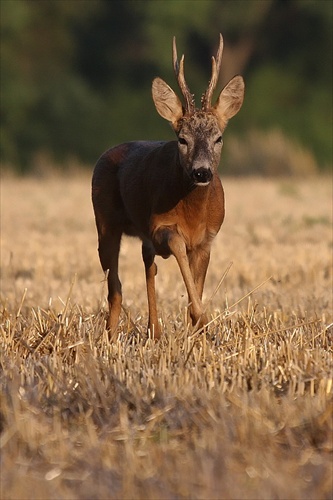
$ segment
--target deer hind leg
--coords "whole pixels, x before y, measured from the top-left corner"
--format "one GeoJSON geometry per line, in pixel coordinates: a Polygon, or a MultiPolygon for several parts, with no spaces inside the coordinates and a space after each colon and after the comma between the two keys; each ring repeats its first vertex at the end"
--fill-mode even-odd
{"type": "Polygon", "coordinates": [[[121,233],[117,233],[113,234],[108,234],[101,237],[99,241],[99,256],[103,270],[108,273],[107,279],[108,283],[108,292],[109,314],[107,325],[110,339],[115,337],[121,310],[122,298],[121,282],[120,282],[118,274],[118,262],[121,237],[121,233]]]}
{"type": "Polygon", "coordinates": [[[153,245],[148,241],[144,241],[142,245],[142,255],[145,267],[146,281],[149,314],[148,327],[151,333],[156,339],[160,337],[160,329],[158,321],[156,300],[155,281],[155,277],[157,273],[157,267],[154,261],[155,257],[155,251],[153,245]]]}

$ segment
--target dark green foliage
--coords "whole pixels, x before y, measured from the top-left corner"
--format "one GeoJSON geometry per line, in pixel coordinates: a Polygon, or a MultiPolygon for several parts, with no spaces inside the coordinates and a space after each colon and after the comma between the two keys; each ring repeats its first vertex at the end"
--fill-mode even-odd
{"type": "Polygon", "coordinates": [[[331,87],[332,83],[332,3],[325,0],[223,0],[153,0],[92,1],[80,0],[57,1],[2,0],[1,5],[1,136],[0,145],[1,161],[23,171],[31,170],[35,159],[41,152],[64,164],[73,158],[85,163],[94,163],[103,150],[124,140],[171,138],[172,134],[155,112],[150,93],[151,80],[158,75],[176,88],[171,62],[171,38],[176,34],[180,52],[186,52],[186,73],[191,90],[195,92],[197,106],[210,76],[210,57],[215,52],[219,31],[224,34],[225,48],[220,87],[236,73],[242,73],[246,81],[246,97],[243,110],[232,124],[233,133],[244,134],[253,129],[279,129],[311,150],[322,167],[331,163],[332,107],[331,87]]]}

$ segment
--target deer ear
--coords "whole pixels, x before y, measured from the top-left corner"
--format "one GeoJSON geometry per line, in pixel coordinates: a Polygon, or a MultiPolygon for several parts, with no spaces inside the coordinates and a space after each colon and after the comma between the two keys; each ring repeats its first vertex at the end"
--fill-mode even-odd
{"type": "Polygon", "coordinates": [[[181,102],[177,96],[171,88],[160,78],[154,78],[152,85],[152,95],[155,106],[158,112],[162,117],[170,122],[175,125],[178,120],[183,116],[183,110],[181,102]]]}
{"type": "Polygon", "coordinates": [[[221,128],[225,127],[229,119],[236,115],[240,109],[243,103],[245,86],[243,78],[240,76],[236,76],[231,79],[221,92],[218,98],[216,103],[213,108],[213,111],[216,115],[220,124],[221,128]]]}

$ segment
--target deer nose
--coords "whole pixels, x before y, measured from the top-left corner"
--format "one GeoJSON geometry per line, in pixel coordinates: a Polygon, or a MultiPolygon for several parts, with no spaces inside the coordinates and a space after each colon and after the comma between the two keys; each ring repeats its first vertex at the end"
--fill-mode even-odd
{"type": "Polygon", "coordinates": [[[196,184],[207,184],[211,181],[212,177],[212,171],[208,168],[204,167],[200,167],[193,170],[191,175],[193,180],[196,184]]]}

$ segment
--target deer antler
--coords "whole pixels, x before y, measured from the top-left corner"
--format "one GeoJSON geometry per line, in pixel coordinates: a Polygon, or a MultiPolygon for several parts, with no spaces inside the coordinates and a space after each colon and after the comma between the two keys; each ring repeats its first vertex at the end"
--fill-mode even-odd
{"type": "Polygon", "coordinates": [[[177,38],[173,37],[173,65],[178,84],[183,96],[185,100],[185,113],[188,114],[193,113],[195,109],[194,97],[191,93],[189,89],[185,80],[184,71],[184,54],[181,58],[179,64],[178,60],[176,44],[176,39],[177,38]]]}
{"type": "Polygon", "coordinates": [[[206,91],[202,96],[201,101],[203,110],[208,111],[211,107],[211,101],[213,92],[216,86],[220,70],[222,57],[223,47],[223,38],[220,33],[219,46],[216,58],[213,55],[212,60],[212,75],[208,87],[206,91]]]}

